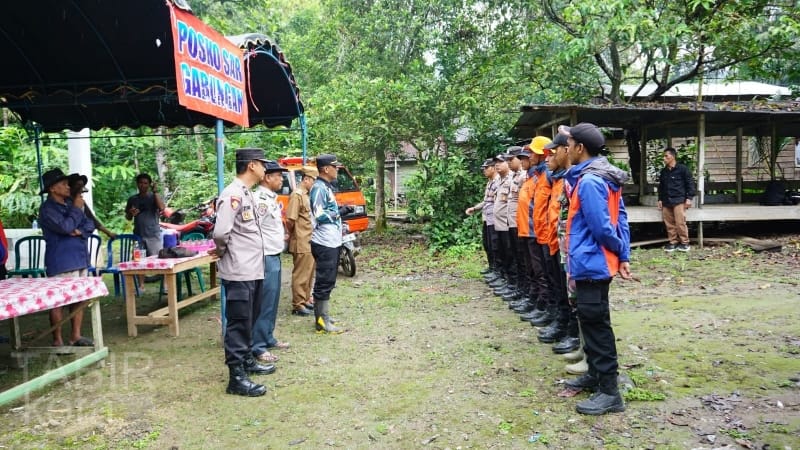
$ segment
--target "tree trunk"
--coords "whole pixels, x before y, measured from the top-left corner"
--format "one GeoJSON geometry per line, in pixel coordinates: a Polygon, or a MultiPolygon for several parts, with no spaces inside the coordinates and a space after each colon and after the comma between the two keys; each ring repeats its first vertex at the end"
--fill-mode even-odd
{"type": "Polygon", "coordinates": [[[375,191],[375,228],[376,232],[383,232],[386,228],[385,201],[385,167],[386,159],[385,150],[379,147],[376,151],[376,168],[375,191]]]}

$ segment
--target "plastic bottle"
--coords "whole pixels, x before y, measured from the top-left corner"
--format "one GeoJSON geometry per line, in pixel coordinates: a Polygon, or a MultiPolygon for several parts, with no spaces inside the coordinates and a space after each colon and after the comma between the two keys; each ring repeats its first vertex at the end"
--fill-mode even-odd
{"type": "Polygon", "coordinates": [[[32,226],[31,224],[32,229],[37,230],[39,227],[38,220],[34,219],[32,222],[32,226]]]}
{"type": "Polygon", "coordinates": [[[133,252],[133,261],[139,261],[141,258],[141,250],[139,247],[138,241],[134,243],[133,252]]]}

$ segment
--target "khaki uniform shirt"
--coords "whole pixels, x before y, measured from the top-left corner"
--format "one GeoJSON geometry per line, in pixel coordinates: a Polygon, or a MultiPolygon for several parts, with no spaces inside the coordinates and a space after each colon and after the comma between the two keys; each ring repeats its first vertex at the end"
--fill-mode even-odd
{"type": "Polygon", "coordinates": [[[488,226],[494,226],[494,204],[499,184],[499,178],[496,174],[495,177],[487,182],[484,194],[484,200],[476,206],[476,209],[480,209],[482,212],[482,219],[488,226]]]}
{"type": "Polygon", "coordinates": [[[508,217],[509,228],[517,228],[517,212],[519,199],[520,189],[522,185],[527,177],[527,173],[521,169],[516,172],[512,172],[512,177],[509,194],[508,207],[509,208],[508,217]]]}
{"type": "Polygon", "coordinates": [[[299,187],[291,193],[288,203],[286,214],[287,220],[292,220],[294,223],[293,233],[290,237],[289,246],[289,252],[294,254],[301,253],[311,253],[311,248],[310,244],[311,238],[312,228],[310,212],[310,201],[308,191],[301,187],[299,187]]]}
{"type": "Polygon", "coordinates": [[[509,227],[509,207],[510,189],[512,182],[512,174],[510,171],[506,176],[501,178],[497,191],[497,195],[494,204],[494,227],[496,231],[508,231],[509,227]]]}
{"type": "Polygon", "coordinates": [[[257,215],[260,219],[260,224],[263,242],[263,251],[265,256],[271,256],[278,255],[283,252],[285,245],[285,231],[282,219],[282,205],[277,202],[277,193],[263,186],[259,185],[254,194],[255,198],[257,215]]]}
{"type": "Polygon", "coordinates": [[[254,197],[249,188],[237,178],[222,191],[217,202],[217,216],[213,234],[213,238],[218,251],[221,255],[217,265],[219,276],[223,279],[229,281],[250,281],[263,279],[264,273],[264,263],[262,237],[255,205],[254,197]]]}

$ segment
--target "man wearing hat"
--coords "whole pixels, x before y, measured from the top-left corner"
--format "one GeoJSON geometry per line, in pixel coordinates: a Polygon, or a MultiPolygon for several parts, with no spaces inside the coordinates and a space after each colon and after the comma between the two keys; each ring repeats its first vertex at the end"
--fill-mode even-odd
{"type": "Polygon", "coordinates": [[[311,241],[312,225],[310,213],[311,209],[309,197],[309,191],[320,174],[315,166],[302,166],[302,178],[296,189],[290,195],[286,212],[286,227],[290,236],[289,245],[289,251],[293,257],[292,286],[292,315],[311,316],[310,303],[311,286],[314,270],[314,260],[311,250],[311,241]]]}
{"type": "Polygon", "coordinates": [[[267,161],[261,148],[245,148],[236,151],[236,177],[221,193],[217,202],[217,216],[213,237],[216,247],[208,253],[218,256],[217,268],[226,296],[226,327],[224,339],[225,360],[229,370],[229,380],[226,393],[247,396],[260,396],[266,394],[266,387],[250,380],[247,374],[268,374],[275,371],[275,366],[260,364],[254,359],[251,348],[253,323],[260,311],[260,302],[264,273],[264,253],[261,232],[253,195],[250,189],[264,178],[267,161]]]}
{"type": "Polygon", "coordinates": [[[565,383],[569,388],[596,391],[589,399],[579,402],[575,407],[579,413],[593,415],[624,411],[625,406],[617,385],[618,367],[616,343],[610,319],[609,288],[611,280],[618,273],[625,279],[630,279],[630,235],[622,195],[622,185],[628,178],[627,173],[611,165],[601,154],[604,150],[605,139],[601,131],[592,123],[580,123],[571,127],[560,127],[559,131],[568,136],[567,153],[572,167],[564,179],[571,189],[567,223],[568,275],[575,283],[577,313],[584,340],[584,348],[588,365],[587,373],[565,383]]]}
{"type": "Polygon", "coordinates": [[[507,153],[497,154],[495,167],[499,178],[499,184],[494,205],[495,229],[498,236],[498,247],[495,257],[499,263],[501,272],[505,279],[505,284],[495,287],[494,293],[507,301],[515,300],[518,296],[517,289],[517,265],[514,251],[511,246],[510,233],[510,208],[512,177],[508,162],[514,157],[507,153]]]}
{"type": "Polygon", "coordinates": [[[552,322],[552,317],[547,308],[550,301],[550,286],[548,282],[545,261],[545,246],[539,242],[545,231],[547,206],[550,191],[546,163],[546,153],[550,152],[544,148],[552,141],[544,136],[537,136],[532,139],[530,144],[531,154],[531,167],[529,171],[529,183],[525,189],[525,197],[528,202],[525,207],[529,235],[526,242],[530,261],[531,293],[530,297],[533,304],[533,310],[523,314],[522,319],[527,320],[534,326],[544,326],[552,322]]]}
{"type": "Polygon", "coordinates": [[[278,357],[270,352],[271,348],[284,349],[289,347],[289,343],[278,341],[274,336],[280,294],[281,276],[281,263],[280,256],[284,249],[288,236],[283,224],[282,211],[282,206],[277,200],[277,192],[281,189],[283,182],[283,173],[288,171],[273,160],[265,163],[266,174],[259,184],[254,194],[255,198],[257,215],[260,219],[260,224],[263,243],[264,273],[260,303],[260,312],[255,321],[253,329],[253,354],[259,361],[270,363],[278,361],[278,357]]]}
{"type": "MultiPolygon", "coordinates": [[[[94,223],[83,214],[84,200],[79,196],[72,199],[67,177],[59,168],[46,171],[42,176],[43,188],[40,194],[49,194],[40,207],[38,219],[46,243],[45,256],[46,273],[48,277],[74,277],[87,276],[88,256],[86,237],[95,230],[94,223]]],[[[71,320],[72,330],[70,345],[85,346],[94,346],[93,340],[80,336],[85,301],[69,305],[70,312],[75,312],[71,320]]],[[[61,333],[62,307],[50,309],[50,322],[53,327],[53,346],[60,346],[64,344],[61,333]]]]}
{"type": "Polygon", "coordinates": [[[494,248],[497,244],[496,235],[494,231],[494,212],[493,204],[495,200],[497,187],[496,174],[494,159],[490,158],[485,160],[481,166],[484,175],[487,179],[483,200],[472,207],[468,207],[465,211],[466,215],[471,215],[477,211],[481,211],[482,215],[482,239],[483,247],[487,257],[488,267],[482,272],[486,281],[491,282],[500,278],[499,270],[494,257],[494,248]]]}
{"type": "Polygon", "coordinates": [[[333,325],[329,313],[330,295],[335,286],[339,260],[339,254],[342,243],[342,224],[341,215],[347,213],[350,207],[344,206],[340,208],[336,201],[333,185],[337,182],[338,170],[341,165],[334,154],[323,154],[316,157],[316,165],[319,175],[312,187],[309,195],[313,228],[311,238],[311,249],[316,265],[313,293],[314,301],[315,325],[317,332],[338,334],[345,330],[333,325]]]}

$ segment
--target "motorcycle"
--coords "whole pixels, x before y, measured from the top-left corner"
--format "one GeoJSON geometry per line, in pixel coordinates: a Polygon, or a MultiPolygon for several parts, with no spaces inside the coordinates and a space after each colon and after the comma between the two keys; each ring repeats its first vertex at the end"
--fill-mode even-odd
{"type": "Polygon", "coordinates": [[[356,266],[355,257],[360,253],[361,247],[358,238],[358,232],[350,232],[348,224],[343,222],[342,237],[342,246],[340,250],[339,266],[340,266],[344,274],[349,277],[354,277],[356,273],[356,266]]]}
{"type": "Polygon", "coordinates": [[[207,202],[201,203],[190,209],[190,211],[199,211],[200,215],[198,219],[185,223],[186,211],[182,210],[173,210],[167,207],[162,213],[162,217],[166,220],[160,222],[160,228],[174,230],[179,232],[181,236],[191,233],[202,233],[205,239],[211,239],[216,217],[215,204],[217,199],[212,199],[207,202]]]}

